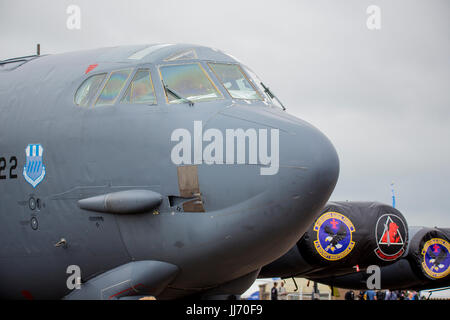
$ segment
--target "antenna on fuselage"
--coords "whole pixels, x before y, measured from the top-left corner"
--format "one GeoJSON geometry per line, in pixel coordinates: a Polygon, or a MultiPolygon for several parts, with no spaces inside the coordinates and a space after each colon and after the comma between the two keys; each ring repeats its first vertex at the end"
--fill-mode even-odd
{"type": "Polygon", "coordinates": [[[394,186],[394,182],[391,183],[392,200],[392,206],[394,209],[396,204],[395,195],[394,186]]]}
{"type": "Polygon", "coordinates": [[[36,55],[39,56],[40,54],[40,45],[38,42],[37,46],[36,55]]]}

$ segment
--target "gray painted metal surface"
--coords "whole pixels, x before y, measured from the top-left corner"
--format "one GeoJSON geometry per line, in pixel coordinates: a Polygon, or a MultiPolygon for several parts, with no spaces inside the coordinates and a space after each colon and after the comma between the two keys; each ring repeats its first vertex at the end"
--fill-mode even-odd
{"type": "MultiPolygon", "coordinates": [[[[37,57],[10,71],[0,71],[0,159],[0,174],[7,178],[0,180],[0,296],[6,298],[56,299],[71,295],[78,298],[92,297],[91,286],[98,289],[114,278],[105,275],[111,270],[120,271],[134,261],[160,262],[176,267],[179,272],[156,296],[160,299],[171,299],[204,292],[255,273],[260,268],[281,256],[291,248],[310,225],[331,194],[338,178],[339,164],[335,149],[327,138],[310,124],[283,111],[266,98],[262,101],[233,99],[207,65],[208,61],[239,63],[232,57],[212,48],[188,45],[147,46],[147,45],[108,48],[37,57]],[[196,165],[199,194],[193,196],[201,200],[203,212],[187,212],[173,200],[187,198],[180,193],[178,166],[171,161],[171,134],[177,127],[192,130],[194,121],[201,121],[204,130],[214,128],[223,132],[227,129],[279,129],[279,172],[275,175],[260,175],[261,164],[211,164],[203,162],[196,165]],[[80,107],[74,104],[75,93],[84,80],[94,74],[138,67],[150,69],[157,101],[157,105],[115,103],[111,106],[80,107]],[[163,65],[193,62],[200,63],[224,98],[206,102],[167,104],[158,68],[163,65]],[[156,208],[159,214],[154,214],[153,205],[137,214],[122,214],[87,211],[78,206],[81,200],[121,192],[149,192],[162,195],[162,201],[156,208]],[[66,288],[67,268],[70,264],[80,266],[82,285],[78,294],[66,288]],[[166,59],[193,48],[197,55],[194,59],[181,61],[166,59]],[[35,187],[30,183],[39,181],[32,161],[45,165],[45,175],[35,187]],[[26,148],[30,145],[41,145],[41,151],[27,157],[26,148]],[[55,246],[63,238],[66,245],[55,246]],[[91,65],[96,65],[92,71],[86,72],[91,65]]],[[[132,80],[130,76],[121,94],[132,80]]]]}
{"type": "Polygon", "coordinates": [[[122,214],[131,214],[151,211],[162,203],[162,196],[158,193],[148,190],[128,190],[101,195],[79,200],[78,204],[81,209],[98,212],[122,214]]]}
{"type": "Polygon", "coordinates": [[[113,269],[91,279],[79,289],[73,291],[64,299],[80,299],[101,300],[122,298],[135,295],[142,296],[149,295],[158,296],[176,276],[179,270],[176,266],[167,263],[156,261],[138,261],[136,262],[131,262],[113,269]]]}

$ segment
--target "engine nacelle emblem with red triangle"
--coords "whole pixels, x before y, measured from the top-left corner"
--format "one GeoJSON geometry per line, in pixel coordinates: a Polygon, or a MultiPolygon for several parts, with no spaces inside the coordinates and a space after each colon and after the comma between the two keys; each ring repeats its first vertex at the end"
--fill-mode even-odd
{"type": "Polygon", "coordinates": [[[384,214],[378,219],[376,227],[376,235],[377,247],[375,250],[375,254],[381,259],[387,261],[392,261],[402,256],[405,251],[407,239],[407,230],[402,219],[396,215],[392,214],[384,214]]]}

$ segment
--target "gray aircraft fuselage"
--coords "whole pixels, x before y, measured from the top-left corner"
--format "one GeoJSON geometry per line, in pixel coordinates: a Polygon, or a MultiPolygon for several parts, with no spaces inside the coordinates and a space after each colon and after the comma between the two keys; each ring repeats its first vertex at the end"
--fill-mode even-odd
{"type": "MultiPolygon", "coordinates": [[[[329,140],[316,128],[276,107],[267,97],[258,101],[232,98],[208,66],[207,61],[241,64],[233,58],[217,50],[198,46],[175,45],[162,47],[140,58],[128,59],[150,46],[117,47],[37,57],[11,70],[0,71],[0,297],[11,298],[57,299],[66,297],[72,292],[67,285],[67,266],[76,265],[81,269],[82,287],[92,279],[131,262],[153,261],[171,264],[177,270],[167,285],[155,294],[160,299],[173,299],[218,288],[237,279],[256,277],[259,269],[287,252],[307,229],[328,199],[338,179],[339,164],[336,152],[329,140]],[[171,160],[171,152],[176,142],[171,141],[171,134],[181,127],[193,133],[194,121],[201,121],[204,133],[210,127],[225,133],[226,129],[279,129],[279,171],[272,175],[261,175],[262,164],[226,164],[192,163],[194,179],[198,179],[199,200],[204,210],[186,210],[176,201],[187,201],[180,190],[184,164],[178,165],[171,160]],[[123,104],[119,99],[112,105],[79,107],[74,102],[74,95],[84,80],[95,74],[125,69],[149,68],[158,104],[123,104]],[[217,100],[169,104],[161,80],[159,66],[199,62],[223,97],[217,100]],[[119,192],[136,190],[153,192],[162,196],[159,206],[144,212],[86,210],[80,207],[80,200],[119,192]],[[45,177],[34,187],[25,179],[26,149],[29,144],[41,145],[45,177]],[[165,57],[191,48],[197,52],[195,58],[165,62],[165,57]],[[86,73],[90,64],[96,67],[86,73]]],[[[105,288],[117,284],[105,279],[105,288]]],[[[132,76],[119,94],[123,96],[132,76]]]]}

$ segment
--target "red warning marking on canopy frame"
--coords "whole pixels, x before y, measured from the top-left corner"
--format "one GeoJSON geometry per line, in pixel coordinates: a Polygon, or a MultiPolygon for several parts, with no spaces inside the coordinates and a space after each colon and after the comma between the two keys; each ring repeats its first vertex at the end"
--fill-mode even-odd
{"type": "Polygon", "coordinates": [[[86,74],[93,70],[94,69],[99,65],[97,64],[92,64],[90,65],[89,65],[85,72],[85,74],[86,74]]]}
{"type": "Polygon", "coordinates": [[[393,244],[398,245],[402,245],[405,243],[404,242],[401,235],[399,231],[399,226],[395,223],[393,221],[389,215],[384,226],[384,231],[380,241],[379,240],[379,244],[386,244],[388,245],[393,244]]]}

